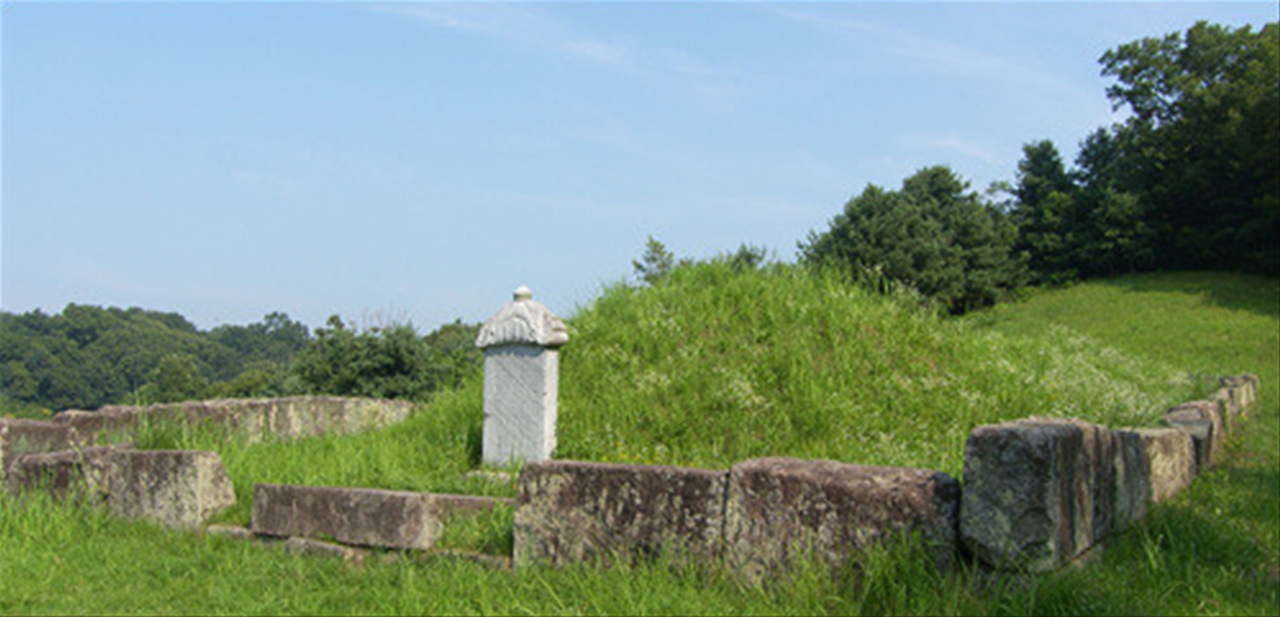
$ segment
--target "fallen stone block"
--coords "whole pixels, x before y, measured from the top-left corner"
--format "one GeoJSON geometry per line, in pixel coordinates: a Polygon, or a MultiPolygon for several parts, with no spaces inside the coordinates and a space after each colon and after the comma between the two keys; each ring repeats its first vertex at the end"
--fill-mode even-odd
{"type": "Polygon", "coordinates": [[[725,535],[728,560],[734,569],[756,583],[796,563],[797,559],[816,559],[837,571],[850,563],[862,551],[897,534],[917,532],[930,546],[940,567],[949,567],[955,557],[960,483],[945,473],[921,469],[862,466],[823,460],[801,460],[789,458],[764,458],[745,461],[731,467],[725,510],[725,535]]]}
{"type": "Polygon", "coordinates": [[[561,564],[598,560],[608,564],[616,560],[633,561],[665,556],[676,560],[705,560],[717,557],[722,539],[724,501],[728,472],[722,471],[665,466],[633,465],[552,460],[526,464],[519,474],[517,506],[514,521],[514,562],[518,568],[533,564],[561,564]]]}
{"type": "Polygon", "coordinates": [[[290,537],[283,544],[285,551],[289,553],[338,559],[343,561],[357,564],[362,563],[369,554],[367,550],[360,549],[345,545],[308,538],[296,537],[290,537]]]}
{"type": "Polygon", "coordinates": [[[118,516],[153,520],[170,527],[191,528],[201,525],[217,512],[235,504],[234,489],[218,454],[206,451],[146,450],[130,450],[116,449],[107,454],[104,483],[107,491],[107,506],[118,516]]]}
{"type": "Polygon", "coordinates": [[[253,533],[282,537],[328,537],[345,544],[406,549],[429,549],[436,543],[450,518],[491,509],[503,501],[494,498],[369,489],[265,484],[258,484],[255,489],[252,523],[253,533]]]}
{"type": "Polygon", "coordinates": [[[78,434],[66,425],[48,421],[0,418],[0,482],[4,481],[10,465],[19,457],[24,455],[69,450],[85,445],[77,438],[78,434]]]}
{"type": "Polygon", "coordinates": [[[1106,428],[1077,421],[1054,419],[1031,419],[974,428],[966,442],[963,495],[961,500],[960,529],[961,542],[983,563],[995,569],[1035,572],[1053,571],[1085,552],[1114,526],[1115,490],[1115,439],[1106,428]]]}

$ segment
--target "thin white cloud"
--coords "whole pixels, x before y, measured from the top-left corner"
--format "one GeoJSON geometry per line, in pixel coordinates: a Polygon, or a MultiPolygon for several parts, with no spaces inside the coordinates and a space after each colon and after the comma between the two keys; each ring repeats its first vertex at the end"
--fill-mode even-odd
{"type": "Polygon", "coordinates": [[[951,76],[962,76],[991,81],[1014,84],[1023,89],[1039,90],[1056,96],[1091,102],[1096,99],[1096,92],[1050,74],[974,48],[920,35],[888,25],[841,15],[795,9],[792,5],[773,8],[774,13],[795,23],[874,46],[886,53],[913,61],[924,70],[951,76]]]}
{"type": "Polygon", "coordinates": [[[589,61],[616,66],[628,66],[633,64],[633,52],[624,44],[583,35],[536,6],[480,3],[375,4],[374,9],[386,13],[400,15],[420,20],[436,27],[474,34],[506,42],[545,50],[589,61]]]}

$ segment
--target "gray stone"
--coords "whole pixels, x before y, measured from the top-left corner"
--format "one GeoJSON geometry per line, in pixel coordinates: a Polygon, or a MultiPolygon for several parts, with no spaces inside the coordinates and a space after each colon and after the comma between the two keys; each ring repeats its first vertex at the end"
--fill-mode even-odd
{"type": "Polygon", "coordinates": [[[801,558],[814,558],[836,570],[846,565],[861,552],[898,534],[917,532],[931,546],[939,567],[949,567],[955,555],[960,484],[947,474],[929,470],[906,468],[872,467],[821,460],[800,460],[788,458],[763,458],[743,462],[731,467],[725,511],[725,537],[729,561],[734,569],[757,582],[788,567],[801,558]]]}
{"type": "Polygon", "coordinates": [[[1110,529],[1103,531],[1099,538],[1111,533],[1125,531],[1135,522],[1146,517],[1152,498],[1152,488],[1151,465],[1146,453],[1145,439],[1142,433],[1131,430],[1110,430],[1114,443],[1114,455],[1112,462],[1114,473],[1114,494],[1110,529]]]}
{"type": "Polygon", "coordinates": [[[184,422],[193,426],[201,424],[233,427],[254,442],[270,437],[290,439],[330,434],[349,434],[402,422],[411,410],[411,402],[349,397],[299,396],[273,399],[224,399],[151,405],[147,407],[106,406],[94,412],[68,411],[54,415],[53,422],[62,426],[72,427],[78,435],[96,438],[99,442],[133,440],[147,423],[184,422]]]}
{"type": "Polygon", "coordinates": [[[69,499],[85,505],[97,505],[105,503],[107,495],[105,480],[109,460],[108,455],[117,448],[107,446],[20,455],[12,462],[7,479],[8,489],[13,496],[28,491],[45,491],[60,499],[69,499]]]}
{"type": "Polygon", "coordinates": [[[1195,453],[1192,440],[1186,431],[1174,428],[1139,428],[1122,430],[1117,433],[1141,440],[1143,457],[1150,485],[1149,495],[1152,502],[1162,502],[1171,498],[1191,483],[1195,476],[1195,453]]]}
{"type": "Polygon", "coordinates": [[[963,496],[961,501],[960,532],[962,542],[981,562],[996,569],[1042,572],[1058,569],[1086,551],[1114,525],[1117,481],[1114,462],[1117,448],[1114,437],[1104,427],[1076,421],[1038,418],[974,428],[966,443],[963,496]]]}
{"type": "Polygon", "coordinates": [[[1198,474],[1209,468],[1215,457],[1215,444],[1220,438],[1213,417],[1207,414],[1205,408],[1199,405],[1184,404],[1173,408],[1165,416],[1165,422],[1171,427],[1185,431],[1191,437],[1194,448],[1196,472],[1198,474]]]}
{"type": "Polygon", "coordinates": [[[150,519],[171,527],[194,528],[204,523],[215,513],[236,503],[233,487],[217,452],[202,451],[176,451],[114,450],[108,454],[104,485],[108,491],[107,505],[118,517],[150,519]]]}
{"type": "Polygon", "coordinates": [[[8,468],[19,457],[23,455],[68,450],[84,445],[76,438],[78,434],[68,426],[54,422],[25,419],[0,418],[0,483],[5,480],[8,468]]]}
{"type": "Polygon", "coordinates": [[[258,534],[285,537],[331,538],[345,544],[405,549],[428,549],[435,545],[450,517],[492,509],[500,500],[493,498],[370,489],[260,484],[255,487],[252,522],[252,530],[258,534]]]}
{"type": "Polygon", "coordinates": [[[1258,396],[1258,377],[1249,373],[1243,375],[1223,377],[1219,380],[1220,385],[1230,391],[1233,398],[1238,404],[1240,413],[1244,414],[1251,408],[1258,396]]]}
{"type": "Polygon", "coordinates": [[[514,300],[483,325],[477,336],[476,345],[484,350],[484,411],[482,457],[484,463],[498,466],[524,462],[549,460],[555,452],[558,397],[558,348],[569,340],[564,324],[544,306],[532,300],[532,293],[524,286],[514,293],[514,300]]]}
{"type": "Polygon", "coordinates": [[[673,560],[705,560],[717,557],[722,539],[724,501],[728,472],[677,467],[560,461],[546,461],[525,465],[521,471],[514,525],[514,562],[519,567],[535,564],[560,564],[599,560],[605,563],[651,559],[661,555],[673,560]]]}
{"type": "Polygon", "coordinates": [[[203,532],[209,535],[233,540],[244,541],[253,540],[255,536],[250,529],[240,526],[217,524],[212,524],[205,527],[203,532]]]}
{"type": "Polygon", "coordinates": [[[346,562],[360,564],[367,558],[369,552],[365,550],[330,542],[310,538],[296,537],[290,537],[283,544],[284,549],[290,553],[312,556],[338,559],[346,562]]]}
{"type": "Polygon", "coordinates": [[[102,446],[49,453],[24,455],[15,461],[8,482],[10,491],[45,490],[58,497],[69,497],[87,505],[103,505],[120,517],[152,520],[168,526],[188,528],[199,526],[215,513],[235,503],[234,490],[218,455],[214,452],[192,451],[146,451],[117,446],[102,446]]]}

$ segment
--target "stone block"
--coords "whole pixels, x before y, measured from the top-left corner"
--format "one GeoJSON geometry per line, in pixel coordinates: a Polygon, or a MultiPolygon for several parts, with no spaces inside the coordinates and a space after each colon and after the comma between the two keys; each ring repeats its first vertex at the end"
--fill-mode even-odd
{"type": "Polygon", "coordinates": [[[1151,465],[1146,453],[1145,439],[1141,433],[1123,429],[1110,431],[1114,444],[1114,455],[1112,461],[1114,472],[1114,503],[1110,529],[1102,530],[1103,535],[1127,530],[1133,523],[1146,517],[1151,500],[1152,490],[1151,465]]]}
{"type": "Polygon", "coordinates": [[[603,562],[644,560],[662,555],[674,560],[705,560],[717,557],[722,540],[724,502],[728,473],[723,471],[675,467],[563,461],[546,461],[525,465],[519,474],[517,506],[514,523],[514,561],[517,567],[535,564],[561,564],[598,560],[603,562]]]}
{"type": "Polygon", "coordinates": [[[1252,407],[1258,396],[1258,377],[1249,373],[1243,375],[1222,377],[1219,381],[1220,386],[1228,389],[1240,408],[1240,413],[1244,414],[1252,407]]]}
{"type": "Polygon", "coordinates": [[[1151,502],[1162,502],[1171,498],[1193,481],[1196,472],[1194,446],[1191,438],[1186,431],[1175,428],[1140,428],[1120,430],[1116,433],[1141,440],[1143,461],[1149,480],[1149,494],[1151,502]]]}
{"type": "Polygon", "coordinates": [[[25,419],[0,418],[0,482],[4,482],[9,466],[19,457],[23,455],[68,450],[84,445],[77,438],[78,433],[72,430],[70,426],[56,422],[25,419]]]}
{"type": "Polygon", "coordinates": [[[725,510],[725,538],[728,559],[733,568],[755,582],[794,564],[798,558],[815,558],[836,570],[849,564],[860,552],[897,534],[916,532],[932,546],[939,567],[949,567],[955,556],[960,484],[946,473],[920,469],[859,466],[831,461],[784,458],[765,458],[745,461],[731,467],[725,510]]]}
{"type": "Polygon", "coordinates": [[[967,440],[960,522],[961,542],[983,563],[996,569],[1038,572],[1052,571],[1072,561],[1115,527],[1117,486],[1133,481],[1127,478],[1118,482],[1116,470],[1117,440],[1105,427],[1072,420],[1036,418],[974,428],[967,440]]]}
{"type": "Polygon", "coordinates": [[[449,519],[455,516],[492,509],[500,501],[494,498],[371,489],[260,484],[255,487],[252,521],[253,533],[283,537],[331,538],[345,544],[405,549],[429,549],[436,543],[449,519]]]}
{"type": "Polygon", "coordinates": [[[218,454],[214,452],[162,450],[153,451],[119,449],[108,453],[104,482],[107,492],[107,505],[117,516],[149,519],[171,527],[192,528],[201,525],[217,512],[236,503],[233,487],[218,454]]]}
{"type": "Polygon", "coordinates": [[[1221,420],[1215,421],[1213,410],[1217,409],[1217,405],[1206,401],[1196,401],[1171,408],[1165,415],[1165,422],[1170,426],[1185,431],[1190,435],[1193,442],[1197,474],[1209,467],[1217,456],[1216,452],[1225,432],[1221,420]]]}
{"type": "Polygon", "coordinates": [[[11,494],[17,495],[23,492],[36,490],[46,491],[58,499],[70,499],[85,505],[97,505],[105,503],[107,495],[105,480],[110,453],[117,448],[108,446],[27,454],[18,457],[12,462],[7,479],[7,487],[11,494]]]}

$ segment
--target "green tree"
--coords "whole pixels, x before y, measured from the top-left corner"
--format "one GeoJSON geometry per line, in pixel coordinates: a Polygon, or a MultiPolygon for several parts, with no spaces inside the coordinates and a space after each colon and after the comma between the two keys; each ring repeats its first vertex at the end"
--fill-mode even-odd
{"type": "Polygon", "coordinates": [[[203,397],[208,386],[207,382],[201,374],[196,358],[186,353],[169,353],[162,357],[155,368],[149,372],[147,382],[140,389],[140,398],[147,403],[165,403],[199,399],[203,397]]]}
{"type": "Polygon", "coordinates": [[[633,260],[632,264],[636,275],[640,280],[652,286],[657,284],[666,277],[675,266],[675,257],[661,242],[649,236],[646,243],[645,251],[640,260],[633,260]]]}
{"type": "Polygon", "coordinates": [[[1111,128],[1135,171],[1122,188],[1138,195],[1143,217],[1162,240],[1156,257],[1162,265],[1175,268],[1227,267],[1272,274],[1280,273],[1280,173],[1280,91],[1280,27],[1271,22],[1255,33],[1249,26],[1234,29],[1201,21],[1182,33],[1138,40],[1107,51],[1100,59],[1102,74],[1118,80],[1106,92],[1116,108],[1127,107],[1134,115],[1124,124],[1111,128]]]}
{"type": "Polygon", "coordinates": [[[834,217],[827,232],[811,232],[806,242],[799,244],[804,261],[815,264],[837,263],[863,273],[872,272],[911,287],[944,305],[953,314],[993,303],[998,297],[1020,286],[1025,280],[1025,263],[1011,252],[1017,229],[997,209],[985,203],[946,166],[924,168],[904,181],[900,191],[887,191],[872,184],[847,203],[842,213],[834,217]]]}

